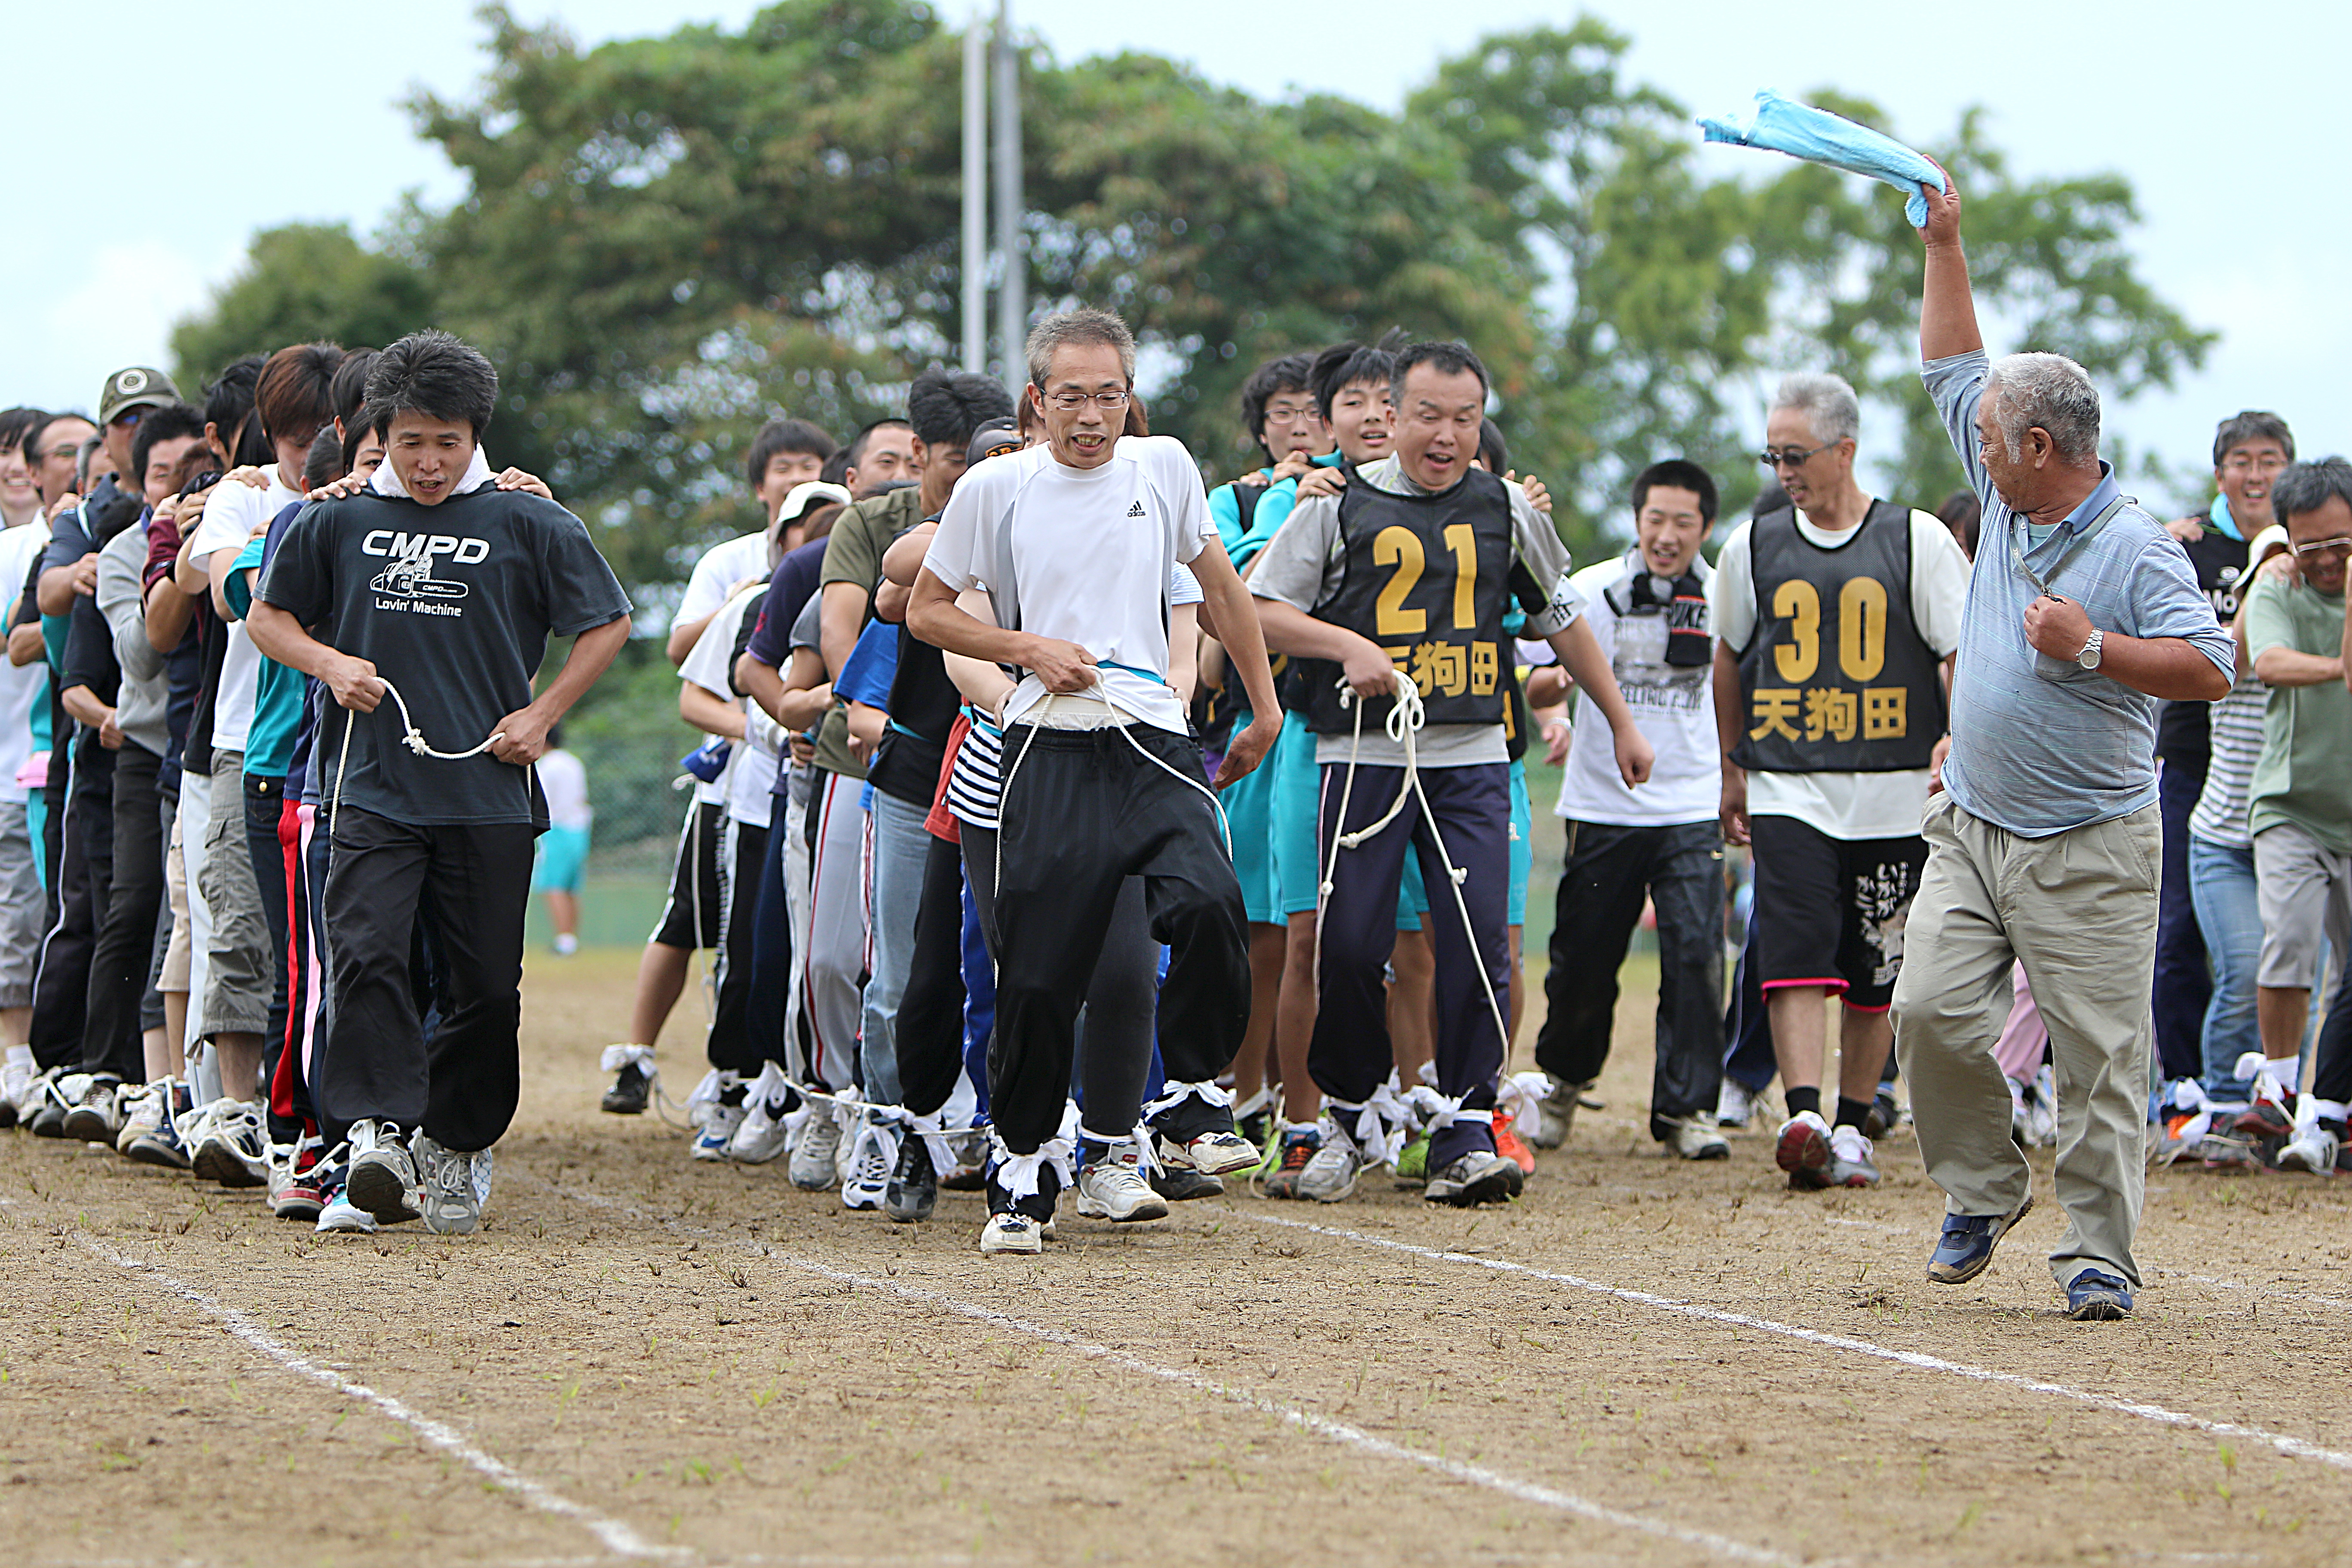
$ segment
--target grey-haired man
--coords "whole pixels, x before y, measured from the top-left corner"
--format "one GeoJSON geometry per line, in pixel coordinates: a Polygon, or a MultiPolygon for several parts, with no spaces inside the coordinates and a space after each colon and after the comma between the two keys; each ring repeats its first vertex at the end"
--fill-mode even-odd
{"type": "Polygon", "coordinates": [[[1930,853],[1908,923],[1906,961],[1894,996],[1895,1040],[1928,1173],[1949,1199],[1929,1279],[1957,1285],[1980,1275],[2000,1237],[2031,1206],[2030,1167],[2010,1137],[2010,1097],[1992,1053],[1999,992],[2021,961],[2050,1032],[2061,1115],[2056,1190],[2070,1224],[2050,1260],[2074,1319],[2126,1317],[2140,1278],[2130,1249],[2142,1202],[2152,966],[2162,841],[2154,754],[2157,700],[2215,700],[2230,689],[2236,655],[2182,552],[2158,521],[2118,490],[2112,468],[2097,457],[2099,395],[2082,367],[2055,354],[2024,353],[1989,363],[1977,323],[1960,237],[1960,197],[1929,187],[1921,340],[1923,376],[1984,510],[1954,680],[1950,749],[1923,827],[1930,853]]]}

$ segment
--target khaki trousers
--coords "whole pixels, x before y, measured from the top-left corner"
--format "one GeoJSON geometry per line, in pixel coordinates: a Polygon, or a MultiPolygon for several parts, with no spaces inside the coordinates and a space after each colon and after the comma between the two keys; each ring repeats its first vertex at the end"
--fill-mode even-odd
{"type": "Polygon", "coordinates": [[[2062,1286],[2090,1267],[2140,1285],[2131,1246],[2143,1203],[2151,991],[2162,841],[2159,807],[2042,838],[2025,838],[1969,815],[1940,792],[1930,800],[1923,827],[1930,854],[1908,918],[1904,964],[1892,1002],[1895,1045],[1928,1174],[1947,1193],[1951,1215],[2007,1214],[2030,1193],[2030,1166],[2011,1137],[2011,1098],[1992,1049],[2004,1020],[2012,961],[2021,963],[2050,1036],[2060,1108],[2054,1187],[2069,1226],[2049,1261],[2062,1286]]]}

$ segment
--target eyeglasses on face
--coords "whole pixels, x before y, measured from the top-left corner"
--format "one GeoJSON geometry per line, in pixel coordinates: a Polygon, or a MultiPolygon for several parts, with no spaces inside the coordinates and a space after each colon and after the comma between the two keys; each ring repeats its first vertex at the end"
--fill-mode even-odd
{"type": "Polygon", "coordinates": [[[2326,555],[2352,555],[2352,537],[2339,537],[2294,545],[2292,552],[2298,558],[2326,555]]]}
{"type": "Polygon", "coordinates": [[[2274,474],[2284,470],[2288,461],[2284,456],[2273,453],[2259,457],[2233,456],[2221,465],[2222,471],[2234,476],[2251,473],[2274,474]]]}
{"type": "Polygon", "coordinates": [[[1090,401],[1105,410],[1117,410],[1125,407],[1130,400],[1130,393],[1123,389],[1109,389],[1089,394],[1072,390],[1047,395],[1044,401],[1063,412],[1075,412],[1090,401]]]}
{"type": "Polygon", "coordinates": [[[1831,449],[1841,443],[1832,441],[1808,450],[1792,447],[1778,450],[1768,448],[1758,454],[1758,460],[1768,468],[1800,468],[1813,456],[1831,449]]]}

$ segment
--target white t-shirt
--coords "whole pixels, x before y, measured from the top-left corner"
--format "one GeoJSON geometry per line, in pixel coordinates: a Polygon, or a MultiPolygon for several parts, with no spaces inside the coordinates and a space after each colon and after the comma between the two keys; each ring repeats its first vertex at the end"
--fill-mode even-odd
{"type": "MultiPolygon", "coordinates": [[[[0,658],[0,802],[21,805],[27,800],[28,792],[16,778],[33,752],[32,720],[36,703],[47,698],[48,665],[38,659],[24,667],[14,667],[0,658]]],[[[20,595],[34,561],[48,544],[51,530],[45,514],[0,532],[0,602],[12,607],[20,595]]]]}
{"type": "MultiPolygon", "coordinates": [[[[1066,468],[1045,445],[997,458],[968,471],[955,489],[925,559],[926,569],[956,592],[978,585],[989,589],[1000,624],[1084,647],[1101,668],[1102,687],[1123,714],[1181,735],[1189,733],[1185,710],[1170,687],[1167,621],[1173,565],[1193,560],[1214,531],[1198,468],[1181,442],[1165,436],[1118,439],[1108,460],[1090,470],[1066,468]]],[[[1005,702],[1004,721],[1013,722],[1047,694],[1034,674],[1026,674],[1005,702]]]]}
{"type": "Polygon", "coordinates": [[[673,616],[673,624],[681,625],[708,616],[727,602],[738,583],[755,578],[764,583],[772,574],[767,535],[763,530],[722,542],[705,552],[693,569],[673,616]]]}
{"type": "MultiPolygon", "coordinates": [[[[1914,836],[1919,832],[1928,793],[1929,769],[1872,773],[1782,773],[1754,771],[1748,774],[1748,813],[1795,817],[1834,839],[1855,840],[1914,836]]],[[[1911,512],[1911,607],[1914,625],[1939,659],[1950,656],[1958,647],[1970,564],[1940,519],[1915,509],[1911,512]]],[[[1747,647],[1756,630],[1756,596],[1751,557],[1752,521],[1738,524],[1719,552],[1710,592],[1710,610],[1717,637],[1735,653],[1747,647]]],[[[1832,533],[1813,527],[1800,510],[1796,519],[1800,535],[1821,549],[1834,549],[1853,536],[1851,531],[1832,533]]]]}
{"type": "Polygon", "coordinates": [[[557,747],[545,752],[535,764],[538,779],[547,804],[551,826],[584,830],[592,825],[593,811],[589,803],[584,765],[577,755],[568,750],[557,747]]]}
{"type": "MultiPolygon", "coordinates": [[[[191,559],[201,564],[220,550],[241,551],[256,527],[274,519],[285,507],[302,500],[304,492],[285,487],[274,464],[268,470],[269,485],[261,490],[239,481],[225,481],[215,488],[195,533],[191,559]]],[[[260,655],[253,647],[244,621],[231,622],[213,710],[213,746],[216,751],[244,752],[253,715],[260,655]]]]}
{"type": "MultiPolygon", "coordinates": [[[[1556,814],[1562,817],[1616,826],[1655,826],[1715,820],[1720,808],[1721,757],[1711,698],[1711,665],[1676,666],[1666,663],[1668,624],[1664,613],[1620,616],[1615,605],[1627,602],[1627,585],[1646,570],[1637,548],[1579,572],[1570,579],[1585,602],[1587,621],[1655,759],[1652,777],[1640,789],[1628,789],[1617,770],[1611,726],[1588,695],[1579,692],[1576,720],[1556,814]]],[[[1703,584],[1715,574],[1702,559],[1696,568],[1703,584]]]]}
{"type": "MultiPolygon", "coordinates": [[[[757,595],[749,588],[727,600],[711,616],[680,668],[681,678],[749,711],[751,699],[734,695],[732,668],[735,645],[743,619],[757,595]]],[[[725,800],[730,816],[745,825],[761,827],[770,826],[772,795],[779,765],[779,754],[743,738],[733,742],[728,767],[712,787],[722,792],[713,797],[725,800]]]]}

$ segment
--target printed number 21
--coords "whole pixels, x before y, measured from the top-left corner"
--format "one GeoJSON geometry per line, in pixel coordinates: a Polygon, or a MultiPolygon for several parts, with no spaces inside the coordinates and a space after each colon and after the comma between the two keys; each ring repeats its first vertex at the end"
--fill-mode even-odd
{"type": "MultiPolygon", "coordinates": [[[[1426,555],[1419,535],[1402,525],[1391,525],[1374,537],[1373,559],[1376,565],[1394,565],[1396,570],[1376,598],[1376,635],[1381,637],[1420,636],[1427,631],[1426,612],[1404,605],[1426,568],[1426,555]]],[[[1456,574],[1453,595],[1453,624],[1456,629],[1470,629],[1475,626],[1476,556],[1474,528],[1465,522],[1445,528],[1444,539],[1455,562],[1456,574]]]]}

